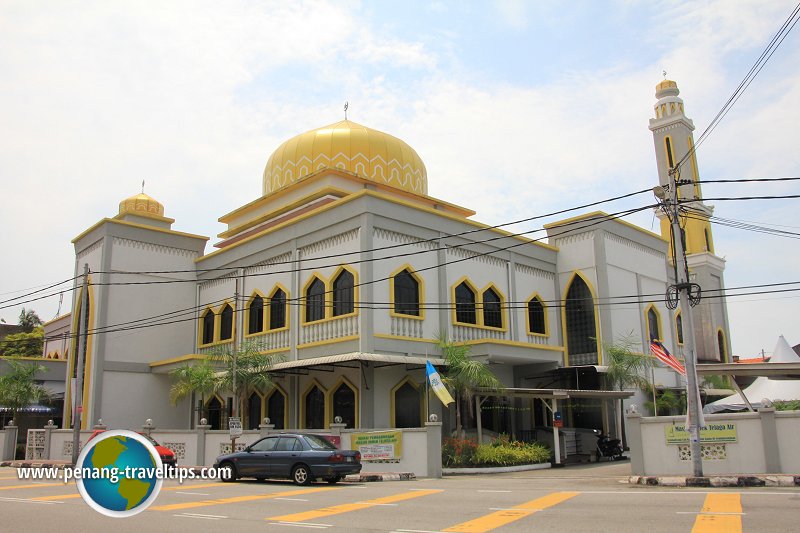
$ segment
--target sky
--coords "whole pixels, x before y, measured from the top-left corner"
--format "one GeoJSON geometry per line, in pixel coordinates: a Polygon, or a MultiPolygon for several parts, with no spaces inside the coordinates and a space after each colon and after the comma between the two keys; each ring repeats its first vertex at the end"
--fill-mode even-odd
{"type": "MultiPolygon", "coordinates": [[[[115,216],[120,201],[139,192],[143,179],[146,192],[164,204],[175,229],[214,237],[224,229],[216,218],[261,196],[264,164],[278,144],[301,132],[341,120],[345,100],[351,120],[400,137],[414,147],[427,166],[430,195],[476,210],[474,219],[491,225],[539,215],[657,185],[653,140],[647,121],[653,116],[654,86],[666,76],[677,81],[697,138],[715,116],[794,8],[795,1],[670,1],[324,2],[187,1],[141,2],[0,1],[0,301],[72,277],[74,266],[73,238],[104,217],[115,216]]],[[[800,176],[797,128],[800,116],[800,29],[794,29],[734,107],[697,151],[702,180],[800,176]]],[[[715,252],[726,259],[725,282],[728,287],[799,281],[800,249],[794,239],[714,225],[715,252]]],[[[728,306],[733,353],[745,357],[771,352],[782,333],[791,345],[800,343],[800,292],[729,297],[728,306]]],[[[715,216],[800,232],[799,199],[712,202],[715,216]]],[[[706,185],[705,197],[799,194],[800,182],[706,185]]],[[[47,321],[59,312],[58,296],[26,304],[47,321]]],[[[653,202],[647,194],[600,207],[610,213],[653,202]]],[[[627,218],[646,229],[659,231],[652,210],[627,218]]],[[[4,321],[16,324],[21,305],[0,309],[4,321]]],[[[545,219],[512,229],[530,231],[557,219],[545,219]]]]}

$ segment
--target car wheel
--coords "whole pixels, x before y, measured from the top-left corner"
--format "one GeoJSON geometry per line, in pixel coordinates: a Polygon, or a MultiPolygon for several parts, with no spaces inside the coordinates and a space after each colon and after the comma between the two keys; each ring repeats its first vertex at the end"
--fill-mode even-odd
{"type": "Polygon", "coordinates": [[[237,475],[236,468],[232,462],[226,461],[220,465],[220,479],[224,482],[231,482],[236,481],[237,475]],[[227,469],[227,473],[224,473],[226,469],[227,469]]]}
{"type": "Polygon", "coordinates": [[[330,484],[335,484],[342,480],[342,476],[333,476],[335,477],[328,478],[326,481],[330,484]]]}
{"type": "Polygon", "coordinates": [[[307,465],[302,464],[298,464],[292,471],[292,479],[296,485],[306,485],[310,484],[312,480],[310,470],[307,465]]]}

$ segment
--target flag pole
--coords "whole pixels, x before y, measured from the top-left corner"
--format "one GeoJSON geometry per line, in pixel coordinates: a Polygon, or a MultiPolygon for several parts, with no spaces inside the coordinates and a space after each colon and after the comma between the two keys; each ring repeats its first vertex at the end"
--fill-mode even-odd
{"type": "Polygon", "coordinates": [[[425,355],[426,359],[425,385],[425,394],[426,418],[423,422],[423,426],[430,418],[429,407],[429,395],[428,384],[429,380],[427,372],[428,357],[427,346],[425,351],[426,351],[425,355]]]}

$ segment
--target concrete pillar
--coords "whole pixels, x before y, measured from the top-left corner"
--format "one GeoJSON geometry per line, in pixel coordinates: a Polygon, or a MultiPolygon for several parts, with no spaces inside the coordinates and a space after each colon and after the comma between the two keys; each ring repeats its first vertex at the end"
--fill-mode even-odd
{"type": "Polygon", "coordinates": [[[641,422],[642,417],[641,414],[632,412],[626,415],[626,422],[625,426],[628,446],[629,446],[631,463],[631,473],[634,475],[645,475],[644,466],[644,455],[642,443],[641,422]]]}
{"type": "Polygon", "coordinates": [[[107,430],[107,425],[103,424],[103,421],[101,417],[93,427],[92,429],[95,430],[107,430]]]}
{"type": "Polygon", "coordinates": [[[441,450],[442,444],[442,422],[426,422],[425,425],[427,432],[427,461],[428,465],[427,472],[427,476],[433,478],[442,478],[442,454],[441,450]]]}
{"type": "MultiPolygon", "coordinates": [[[[206,433],[212,427],[207,424],[200,424],[196,426],[197,446],[197,451],[196,466],[205,466],[206,433]]],[[[206,422],[206,419],[201,419],[201,422],[206,422]]]]}
{"type": "Polygon", "coordinates": [[[58,428],[58,426],[53,424],[53,420],[48,420],[48,423],[44,427],[45,432],[44,447],[43,455],[42,459],[50,459],[52,455],[50,450],[51,442],[51,431],[58,428]]]}
{"type": "Polygon", "coordinates": [[[781,460],[779,451],[777,430],[775,416],[775,410],[772,406],[768,408],[762,408],[758,409],[762,427],[762,435],[765,457],[766,473],[781,473],[781,460]]]}
{"type": "Polygon", "coordinates": [[[13,419],[10,424],[5,426],[5,440],[2,460],[14,460],[16,453],[17,438],[18,426],[13,425],[13,419]]]}
{"type": "Polygon", "coordinates": [[[344,423],[335,423],[335,422],[330,424],[330,433],[333,435],[340,436],[341,434],[342,430],[346,428],[346,424],[344,423]]]}

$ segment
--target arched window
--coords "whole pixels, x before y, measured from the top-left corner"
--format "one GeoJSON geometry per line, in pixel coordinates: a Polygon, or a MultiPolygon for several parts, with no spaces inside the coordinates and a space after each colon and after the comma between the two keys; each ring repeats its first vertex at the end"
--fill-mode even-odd
{"type": "Polygon", "coordinates": [[[342,417],[342,422],[349,428],[355,427],[356,423],[356,396],[354,391],[347,384],[343,382],[339,386],[334,392],[332,397],[333,417],[339,416],[342,417]]]}
{"type": "Polygon", "coordinates": [[[567,292],[565,307],[568,355],[570,365],[593,364],[598,364],[596,323],[593,298],[589,288],[584,280],[576,274],[567,292]]]}
{"type": "Polygon", "coordinates": [[[682,316],[679,312],[676,316],[676,320],[677,340],[678,344],[683,344],[684,342],[682,316]]]}
{"type": "Polygon", "coordinates": [[[665,137],[665,142],[667,159],[670,170],[674,165],[674,159],[672,146],[670,137],[665,137]]]}
{"type": "Polygon", "coordinates": [[[647,311],[647,320],[649,340],[661,340],[660,326],[660,322],[659,317],[654,307],[651,305],[647,311]]]}
{"type": "Polygon", "coordinates": [[[247,403],[248,423],[248,429],[255,430],[253,429],[258,429],[262,419],[261,412],[261,404],[262,398],[257,393],[253,392],[248,399],[247,403]]]}
{"type": "Polygon", "coordinates": [[[321,320],[325,317],[325,287],[323,281],[316,277],[313,282],[308,287],[306,291],[306,322],[321,320]]]}
{"type": "Polygon", "coordinates": [[[419,283],[409,271],[405,269],[394,276],[393,280],[394,296],[394,313],[415,316],[420,316],[420,304],[419,283]]]}
{"type": "Polygon", "coordinates": [[[262,332],[264,328],[264,304],[263,299],[260,295],[256,295],[251,301],[248,310],[248,333],[251,334],[262,332]]]}
{"type": "Polygon", "coordinates": [[[704,233],[706,246],[706,250],[711,253],[713,253],[713,248],[711,242],[711,238],[710,233],[708,228],[704,228],[704,233]]]}
{"type": "Polygon", "coordinates": [[[202,330],[201,334],[202,340],[202,344],[208,344],[213,343],[214,339],[214,326],[215,316],[212,310],[208,309],[202,317],[202,330]]]}
{"type": "Polygon", "coordinates": [[[354,277],[352,273],[347,270],[342,270],[333,282],[333,316],[339,316],[349,314],[354,312],[354,277]]]}
{"type": "Polygon", "coordinates": [[[406,381],[394,391],[394,427],[398,428],[421,427],[421,398],[419,389],[415,388],[409,381],[406,381]]]}
{"type": "Polygon", "coordinates": [[[501,297],[494,289],[490,288],[483,292],[483,313],[484,325],[490,327],[503,328],[501,297]]]}
{"type": "Polygon", "coordinates": [[[282,289],[278,288],[273,293],[269,301],[269,307],[270,311],[269,318],[269,329],[271,330],[280,329],[286,327],[287,309],[287,299],[286,294],[282,289]]]}
{"type": "Polygon", "coordinates": [[[325,396],[323,392],[318,386],[314,385],[307,393],[304,398],[305,406],[304,427],[307,429],[317,429],[325,427],[325,396]]]}
{"type": "Polygon", "coordinates": [[[530,300],[527,307],[528,317],[529,333],[541,335],[546,335],[547,331],[545,319],[545,313],[544,306],[540,298],[537,296],[530,300]]]}
{"type": "Polygon", "coordinates": [[[727,353],[726,348],[725,337],[723,332],[720,328],[717,333],[718,348],[719,350],[720,362],[724,362],[727,361],[727,353]]]}
{"type": "Polygon", "coordinates": [[[285,429],[285,410],[286,400],[285,396],[281,390],[276,388],[272,394],[269,397],[267,401],[267,415],[270,419],[271,424],[274,424],[275,429],[285,429]]]}
{"type": "Polygon", "coordinates": [[[461,323],[476,324],[475,292],[468,286],[466,282],[462,282],[455,288],[456,310],[456,321],[461,323]]]}
{"type": "Polygon", "coordinates": [[[223,407],[221,402],[215,395],[207,404],[207,413],[208,411],[207,421],[213,431],[221,429],[221,423],[223,407]]]}
{"type": "Polygon", "coordinates": [[[233,308],[229,304],[225,304],[220,313],[220,340],[228,340],[232,339],[233,333],[233,308]]]}

